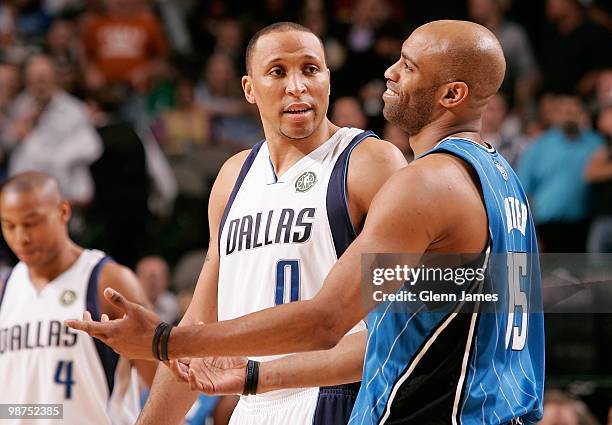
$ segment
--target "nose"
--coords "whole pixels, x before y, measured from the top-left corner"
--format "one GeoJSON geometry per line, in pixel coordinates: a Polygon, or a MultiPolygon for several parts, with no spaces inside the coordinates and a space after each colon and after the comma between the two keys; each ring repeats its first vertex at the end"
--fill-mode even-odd
{"type": "Polygon", "coordinates": [[[26,246],[30,244],[31,240],[31,238],[29,232],[21,227],[17,227],[16,230],[15,235],[17,244],[21,246],[26,246]]]}
{"type": "Polygon", "coordinates": [[[398,80],[398,73],[397,68],[400,61],[400,59],[393,64],[385,71],[384,76],[387,80],[391,80],[397,82],[398,80]]]}
{"type": "Polygon", "coordinates": [[[292,73],[288,75],[287,87],[286,88],[286,93],[291,95],[297,97],[306,92],[306,86],[304,82],[303,74],[295,72],[297,73],[292,73]]]}

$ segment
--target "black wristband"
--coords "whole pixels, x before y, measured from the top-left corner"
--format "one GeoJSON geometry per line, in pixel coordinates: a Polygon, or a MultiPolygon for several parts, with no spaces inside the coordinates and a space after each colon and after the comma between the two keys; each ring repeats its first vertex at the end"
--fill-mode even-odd
{"type": "Polygon", "coordinates": [[[159,341],[161,336],[163,332],[169,324],[165,322],[160,322],[158,326],[156,327],[152,342],[152,352],[155,359],[160,360],[161,360],[159,351],[158,346],[159,348],[159,341]]]}
{"type": "Polygon", "coordinates": [[[161,336],[161,343],[160,341],[161,348],[161,352],[160,357],[162,361],[166,361],[169,360],[168,351],[168,342],[170,334],[173,328],[173,326],[168,324],[161,336]]]}
{"type": "Polygon", "coordinates": [[[256,394],[258,381],[259,371],[259,362],[251,360],[248,360],[246,367],[245,385],[244,388],[243,395],[252,395],[256,394]]]}

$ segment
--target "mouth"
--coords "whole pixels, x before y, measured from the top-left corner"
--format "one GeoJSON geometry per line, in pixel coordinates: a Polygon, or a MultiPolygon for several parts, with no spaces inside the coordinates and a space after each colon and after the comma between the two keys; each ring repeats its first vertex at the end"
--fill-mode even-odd
{"type": "Polygon", "coordinates": [[[398,97],[399,95],[400,94],[388,87],[387,88],[383,94],[383,97],[398,97]]]}
{"type": "Polygon", "coordinates": [[[313,109],[310,104],[302,103],[293,103],[284,108],[283,112],[284,114],[295,115],[307,114],[309,112],[313,109]]]}

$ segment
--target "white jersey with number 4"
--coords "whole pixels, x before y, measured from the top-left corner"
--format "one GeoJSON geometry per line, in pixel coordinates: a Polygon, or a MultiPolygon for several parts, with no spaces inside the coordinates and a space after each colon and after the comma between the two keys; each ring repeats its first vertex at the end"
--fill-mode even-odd
{"type": "Polygon", "coordinates": [[[127,360],[121,359],[107,346],[83,333],[67,328],[63,323],[67,318],[81,318],[84,310],[89,310],[94,318],[99,321],[98,278],[101,269],[108,258],[100,251],[84,250],[73,265],[38,292],[30,279],[26,265],[20,262],[13,269],[0,294],[0,403],[37,404],[63,404],[63,420],[31,419],[13,420],[11,424],[40,424],[51,423],[73,425],[133,424],[139,411],[137,376],[127,360]]]}

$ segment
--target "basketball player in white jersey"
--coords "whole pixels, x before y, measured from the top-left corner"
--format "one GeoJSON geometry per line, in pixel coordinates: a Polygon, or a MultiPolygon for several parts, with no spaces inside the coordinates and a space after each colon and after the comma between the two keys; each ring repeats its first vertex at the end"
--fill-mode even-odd
{"type": "MultiPolygon", "coordinates": [[[[329,101],[330,79],[321,42],[309,29],[290,23],[279,23],[266,28],[254,36],[247,49],[247,74],[242,81],[246,99],[259,108],[266,139],[250,150],[238,154],[227,161],[218,175],[209,201],[210,245],[192,302],[181,325],[229,319],[276,305],[313,297],[319,290],[326,274],[361,228],[373,196],[392,173],[406,165],[405,159],[396,147],[356,128],[338,128],[326,118],[329,101]]],[[[266,393],[241,397],[232,417],[231,424],[346,424],[359,385],[328,386],[358,382],[362,371],[365,343],[365,332],[363,323],[331,352],[300,355],[273,361],[277,357],[255,358],[264,362],[260,365],[283,380],[257,388],[266,393]]],[[[197,396],[186,384],[177,383],[169,370],[160,368],[138,424],[178,424],[197,396]]]]}
{"type": "MultiPolygon", "coordinates": [[[[6,183],[0,195],[0,216],[4,238],[20,261],[12,270],[8,278],[0,284],[0,398],[3,403],[17,404],[30,403],[55,403],[63,405],[63,424],[133,424],[139,411],[139,398],[137,377],[128,361],[120,358],[111,348],[83,333],[75,332],[63,325],[63,320],[82,314],[86,310],[99,319],[118,317],[118,311],[101,294],[108,287],[122,290],[135,302],[144,303],[145,297],[133,273],[128,269],[115,263],[100,251],[83,249],[72,242],[68,236],[67,225],[70,215],[70,206],[62,197],[56,181],[43,173],[27,172],[15,176],[6,183]]],[[[147,361],[134,361],[138,370],[149,386],[155,373],[156,363],[147,361]]],[[[14,419],[10,424],[29,424],[50,423],[39,419],[14,419]]]]}

